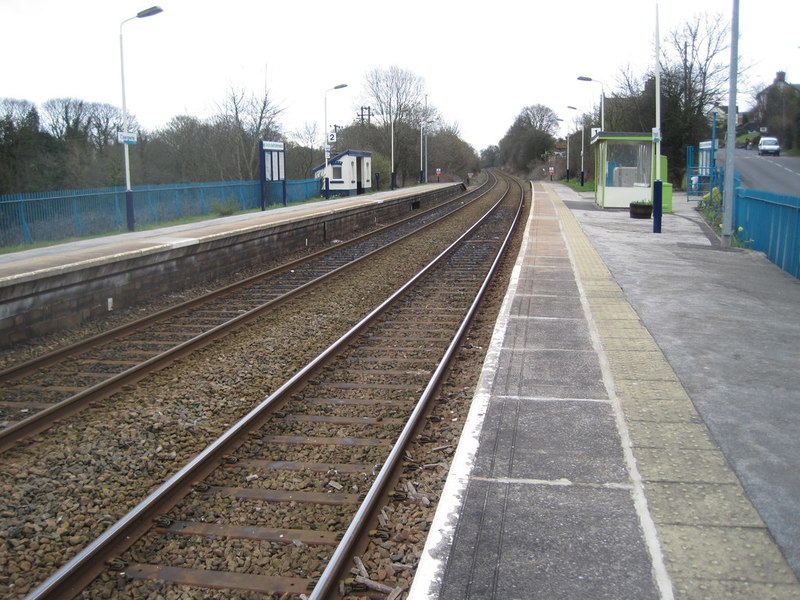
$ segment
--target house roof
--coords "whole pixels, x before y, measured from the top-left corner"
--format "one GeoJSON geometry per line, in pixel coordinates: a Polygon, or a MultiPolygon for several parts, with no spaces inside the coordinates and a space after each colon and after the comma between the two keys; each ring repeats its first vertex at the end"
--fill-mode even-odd
{"type": "MultiPolygon", "coordinates": [[[[346,150],[329,159],[328,162],[329,164],[339,160],[346,156],[361,157],[371,157],[371,152],[348,150],[346,150]]],[[[318,166],[312,169],[312,173],[321,170],[325,168],[325,163],[323,163],[318,166]]]]}

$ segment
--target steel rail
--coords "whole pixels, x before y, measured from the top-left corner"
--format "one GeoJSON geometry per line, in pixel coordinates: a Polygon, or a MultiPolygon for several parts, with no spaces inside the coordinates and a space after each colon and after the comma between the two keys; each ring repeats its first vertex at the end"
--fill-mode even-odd
{"type": "MultiPolygon", "coordinates": [[[[421,270],[365,316],[342,336],[296,373],[227,431],[92,542],[28,595],[25,600],[61,600],[74,597],[102,572],[105,563],[129,547],[152,526],[152,520],[179,501],[191,488],[194,483],[200,481],[215,469],[223,459],[246,440],[247,433],[264,424],[269,417],[271,409],[305,383],[308,378],[331,360],[360,333],[417,283],[443,261],[494,212],[502,201],[501,199],[477,222],[421,270]]],[[[374,501],[379,495],[374,485],[366,495],[374,501]]],[[[441,375],[447,367],[442,360],[436,371],[441,375]]],[[[467,323],[462,323],[458,332],[459,339],[463,336],[467,323]]],[[[489,282],[485,281],[480,290],[481,296],[489,282]]],[[[449,356],[458,344],[453,343],[449,356]]],[[[425,391],[431,390],[436,388],[429,385],[425,391]]],[[[415,414],[421,414],[421,409],[415,409],[415,414]]],[[[521,206],[514,220],[518,220],[521,206]]],[[[348,547],[354,542],[348,541],[348,547]]]]}
{"type": "MultiPolygon", "coordinates": [[[[0,431],[0,453],[13,447],[20,442],[49,428],[56,422],[81,410],[89,403],[107,398],[127,385],[137,382],[153,372],[164,368],[175,361],[229,334],[238,327],[257,317],[268,309],[272,309],[305,291],[319,285],[325,280],[350,268],[372,256],[434,225],[454,213],[449,213],[381,247],[359,257],[258,306],[210,329],[80,392],[62,400],[0,431]]],[[[475,199],[482,197],[492,188],[484,189],[483,185],[475,199]]]]}

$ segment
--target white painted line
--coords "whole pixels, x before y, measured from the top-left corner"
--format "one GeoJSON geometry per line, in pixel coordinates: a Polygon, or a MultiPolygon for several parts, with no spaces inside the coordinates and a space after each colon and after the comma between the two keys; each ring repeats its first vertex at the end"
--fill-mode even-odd
{"type": "Polygon", "coordinates": [[[549,480],[514,478],[490,478],[473,476],[471,480],[514,485],[521,485],[559,487],[582,487],[608,489],[633,490],[633,485],[629,483],[609,482],[602,483],[582,482],[575,482],[567,479],[549,480]]]}

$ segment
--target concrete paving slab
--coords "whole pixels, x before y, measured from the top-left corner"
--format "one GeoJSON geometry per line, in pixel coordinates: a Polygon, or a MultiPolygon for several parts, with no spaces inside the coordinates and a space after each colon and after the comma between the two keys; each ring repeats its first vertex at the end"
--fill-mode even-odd
{"type": "Polygon", "coordinates": [[[583,310],[580,301],[575,297],[518,295],[513,300],[510,313],[512,317],[523,315],[533,318],[542,317],[557,319],[567,318],[572,319],[583,318],[583,310]]]}
{"type": "Polygon", "coordinates": [[[549,481],[562,480],[581,483],[627,483],[628,477],[611,407],[609,402],[518,398],[498,398],[490,405],[474,471],[475,477],[526,479],[549,481]]]}
{"type": "Polygon", "coordinates": [[[500,357],[496,377],[496,392],[504,396],[518,396],[550,398],[603,398],[607,395],[595,352],[589,350],[568,352],[557,350],[534,350],[513,348],[508,350],[500,357]],[[570,377],[564,377],[567,372],[570,377]]]}
{"type": "Polygon", "coordinates": [[[619,399],[630,427],[635,421],[650,421],[660,423],[703,423],[692,403],[688,400],[643,399],[633,398],[619,399]]]}
{"type": "Polygon", "coordinates": [[[746,582],[691,579],[692,580],[679,579],[675,580],[676,597],[680,600],[741,599],[774,600],[798,600],[798,595],[796,585],[769,584],[746,582]]]}
{"type": "Polygon", "coordinates": [[[797,580],[765,528],[664,525],[660,527],[662,542],[666,550],[668,568],[685,579],[737,581],[759,583],[790,584],[797,580]]]}
{"type": "Polygon", "coordinates": [[[629,420],[628,426],[633,446],[645,448],[679,448],[695,450],[709,450],[717,448],[716,444],[711,438],[707,428],[703,423],[681,422],[658,422],[629,420]]]}
{"type": "Polygon", "coordinates": [[[584,350],[591,345],[591,337],[584,321],[580,320],[516,317],[511,316],[508,341],[509,346],[521,345],[523,341],[528,349],[537,350],[551,349],[560,350],[584,350]]]}
{"type": "Polygon", "coordinates": [[[628,490],[587,488],[576,486],[549,486],[491,482],[476,480],[469,485],[465,506],[471,513],[462,519],[465,530],[459,532],[457,543],[474,548],[476,552],[462,552],[455,546],[439,600],[473,600],[495,598],[526,600],[558,598],[568,600],[633,598],[643,600],[659,598],[650,575],[650,562],[639,531],[628,490]]]}
{"type": "Polygon", "coordinates": [[[656,522],[677,525],[690,525],[754,527],[758,528],[763,527],[763,522],[749,501],[747,501],[738,483],[724,484],[694,483],[664,483],[652,482],[647,484],[647,494],[648,504],[656,522]]]}
{"type": "Polygon", "coordinates": [[[702,483],[737,483],[738,481],[728,465],[722,452],[714,450],[667,449],[661,448],[637,448],[635,452],[638,467],[643,477],[646,482],[679,482],[702,483]]]}

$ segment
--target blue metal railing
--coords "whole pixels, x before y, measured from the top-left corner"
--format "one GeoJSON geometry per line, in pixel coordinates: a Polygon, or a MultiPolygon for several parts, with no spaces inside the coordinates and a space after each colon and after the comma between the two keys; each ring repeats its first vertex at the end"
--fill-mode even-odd
{"type": "MultiPolygon", "coordinates": [[[[125,191],[122,187],[85,190],[73,190],[0,196],[0,247],[4,247],[103,235],[127,230],[125,211],[125,191]]],[[[137,229],[190,217],[219,214],[225,210],[247,211],[261,208],[261,190],[259,181],[203,183],[138,186],[133,190],[135,225],[137,229]]],[[[282,182],[266,182],[265,187],[266,207],[281,204],[299,203],[320,195],[320,179],[282,182]]]]}
{"type": "Polygon", "coordinates": [[[724,185],[724,167],[711,166],[712,154],[708,149],[702,148],[696,153],[695,148],[691,146],[687,148],[686,181],[687,201],[698,201],[711,194],[715,188],[722,194],[724,185]]]}
{"type": "Polygon", "coordinates": [[[771,262],[795,277],[800,279],[800,198],[741,188],[737,188],[734,206],[734,235],[748,247],[765,253],[771,262]]]}

